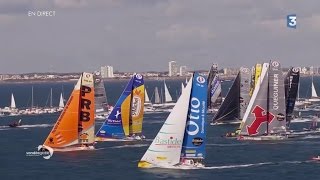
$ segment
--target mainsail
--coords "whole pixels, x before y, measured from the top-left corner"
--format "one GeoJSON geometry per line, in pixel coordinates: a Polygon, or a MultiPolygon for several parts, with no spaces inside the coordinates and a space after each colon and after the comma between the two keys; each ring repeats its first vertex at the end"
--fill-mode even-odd
{"type": "Polygon", "coordinates": [[[73,145],[82,144],[92,144],[94,141],[94,103],[94,95],[93,74],[89,73],[83,73],[76,84],[72,93],[66,105],[56,123],[44,143],[44,145],[48,146],[52,148],[65,148],[73,145]]]}
{"type": "Polygon", "coordinates": [[[249,69],[244,67],[241,67],[240,70],[240,102],[239,119],[242,119],[249,103],[250,99],[250,84],[251,74],[249,69]]]}
{"type": "Polygon", "coordinates": [[[210,69],[207,80],[208,87],[207,92],[207,97],[208,107],[211,108],[216,101],[219,95],[220,97],[221,95],[221,82],[218,76],[218,66],[217,64],[213,64],[210,69]]]}
{"type": "Polygon", "coordinates": [[[94,82],[95,88],[95,109],[96,115],[103,114],[108,114],[108,105],[106,93],[104,84],[103,80],[99,71],[98,71],[96,72],[95,72],[94,76],[95,84],[94,82]]]}
{"type": "Polygon", "coordinates": [[[286,105],[286,109],[287,123],[290,124],[290,120],[292,119],[293,112],[295,104],[295,102],[298,96],[299,82],[300,76],[300,72],[298,68],[290,68],[285,79],[285,89],[286,105]]]}
{"type": "Polygon", "coordinates": [[[129,129],[129,133],[130,135],[137,134],[141,134],[142,132],[142,127],[144,112],[145,92],[146,92],[145,89],[144,81],[142,75],[138,74],[136,74],[135,76],[134,74],[133,80],[132,93],[130,118],[129,129]]]}
{"type": "Polygon", "coordinates": [[[181,162],[185,158],[198,159],[196,158],[204,159],[206,154],[205,155],[206,129],[207,99],[206,95],[207,87],[207,83],[205,83],[205,79],[197,73],[195,73],[193,80],[190,100],[185,133],[184,132],[184,137],[181,154],[181,162]]]}

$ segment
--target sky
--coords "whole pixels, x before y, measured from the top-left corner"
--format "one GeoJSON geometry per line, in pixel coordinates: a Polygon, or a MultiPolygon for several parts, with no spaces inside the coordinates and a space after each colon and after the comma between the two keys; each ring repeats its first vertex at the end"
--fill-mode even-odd
{"type": "Polygon", "coordinates": [[[314,0],[184,0],[0,0],[0,74],[11,73],[44,72],[70,72],[93,71],[102,66],[109,65],[113,66],[114,70],[132,72],[161,71],[168,71],[168,61],[175,60],[180,65],[186,65],[189,70],[209,69],[212,63],[218,63],[220,67],[236,67],[245,66],[250,67],[257,62],[266,62],[272,59],[280,61],[283,66],[320,66],[320,0],[314,0]],[[55,16],[51,17],[28,16],[28,11],[55,11],[55,16]],[[297,14],[297,29],[288,28],[286,24],[286,17],[290,14],[297,14]]]}

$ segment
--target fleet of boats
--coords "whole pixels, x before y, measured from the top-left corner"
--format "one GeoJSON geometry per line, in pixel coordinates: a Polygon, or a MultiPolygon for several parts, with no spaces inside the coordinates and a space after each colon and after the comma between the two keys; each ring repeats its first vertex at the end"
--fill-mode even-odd
{"type": "MultiPolygon", "coordinates": [[[[206,127],[207,113],[214,113],[210,125],[239,124],[235,132],[228,132],[225,138],[235,138],[242,141],[277,141],[295,137],[290,129],[290,122],[297,117],[295,113],[297,109],[296,103],[299,96],[299,85],[300,73],[298,68],[290,68],[287,74],[283,75],[279,61],[270,61],[269,63],[257,64],[251,69],[245,67],[241,67],[225,98],[221,94],[222,90],[221,86],[222,82],[218,74],[218,67],[214,63],[207,78],[196,72],[192,76],[185,86],[181,84],[181,94],[176,103],[173,101],[165,81],[163,85],[164,99],[160,95],[157,86],[154,92],[154,103],[151,103],[141,74],[134,74],[127,84],[114,107],[108,105],[104,84],[99,72],[91,73],[82,73],[73,90],[66,104],[61,93],[59,107],[55,108],[52,105],[52,89],[50,93],[50,106],[46,109],[40,109],[48,113],[60,112],[60,116],[43,144],[37,148],[41,151],[74,151],[95,150],[95,143],[107,141],[140,141],[145,139],[143,132],[143,125],[144,113],[166,112],[170,113],[156,136],[138,164],[138,168],[151,168],[155,167],[181,169],[191,169],[204,167],[206,139],[206,127]],[[102,119],[104,121],[101,127],[95,133],[95,122],[102,119]]],[[[304,107],[319,111],[320,105],[312,79],[312,97],[304,101],[310,104],[303,103],[304,107]]],[[[14,97],[12,93],[10,107],[3,108],[0,113],[8,113],[12,115],[23,114],[23,111],[16,108],[14,97]]],[[[320,114],[312,117],[312,123],[309,128],[302,129],[304,131],[320,132],[318,125],[320,114]]],[[[11,127],[17,127],[21,125],[21,120],[8,125],[11,127]]],[[[41,111],[34,107],[32,99],[32,107],[24,112],[41,111]]]]}

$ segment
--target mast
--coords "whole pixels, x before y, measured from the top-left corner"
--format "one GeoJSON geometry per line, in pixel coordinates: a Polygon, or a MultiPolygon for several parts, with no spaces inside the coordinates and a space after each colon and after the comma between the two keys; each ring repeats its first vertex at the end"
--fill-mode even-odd
{"type": "Polygon", "coordinates": [[[51,87],[50,96],[50,108],[54,107],[52,105],[52,89],[51,87]]]}
{"type": "Polygon", "coordinates": [[[33,94],[33,85],[32,87],[32,93],[31,106],[31,110],[34,106],[34,100],[33,97],[34,99],[33,94]]]}

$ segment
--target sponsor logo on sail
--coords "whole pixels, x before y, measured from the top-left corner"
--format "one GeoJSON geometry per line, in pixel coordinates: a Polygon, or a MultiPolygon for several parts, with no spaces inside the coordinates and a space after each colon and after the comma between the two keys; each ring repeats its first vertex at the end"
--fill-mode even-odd
{"type": "Polygon", "coordinates": [[[198,146],[202,145],[204,141],[203,140],[202,138],[198,137],[192,139],[192,143],[194,146],[198,146]]]}
{"type": "Polygon", "coordinates": [[[274,118],[274,115],[272,113],[268,112],[264,109],[258,105],[256,105],[253,109],[251,113],[253,114],[255,119],[253,121],[250,126],[247,126],[247,133],[250,135],[254,135],[258,134],[258,130],[260,127],[262,123],[266,122],[270,124],[274,118]]]}
{"type": "Polygon", "coordinates": [[[278,121],[282,121],[285,120],[285,115],[281,113],[280,113],[276,115],[276,117],[278,121]]]}
{"type": "Polygon", "coordinates": [[[86,99],[86,94],[90,94],[92,91],[92,89],[90,87],[86,86],[81,86],[81,92],[80,92],[82,99],[81,97],[80,104],[80,121],[87,122],[91,120],[90,117],[90,111],[92,104],[91,100],[90,99],[86,99]]]}
{"type": "Polygon", "coordinates": [[[201,84],[205,82],[206,81],[204,77],[200,76],[197,77],[197,82],[201,84]]]}
{"type": "Polygon", "coordinates": [[[293,72],[298,73],[299,72],[299,68],[296,68],[296,67],[292,69],[293,72]]]}
{"type": "Polygon", "coordinates": [[[154,141],[155,145],[164,145],[168,147],[166,148],[180,148],[182,145],[182,139],[178,139],[178,138],[172,136],[164,138],[162,137],[157,136],[154,141]]]}
{"type": "Polygon", "coordinates": [[[273,95],[272,93],[273,97],[273,104],[272,108],[275,110],[278,110],[279,108],[279,77],[278,79],[279,74],[274,74],[273,77],[273,95]]]}
{"type": "Polygon", "coordinates": [[[142,79],[142,75],[140,74],[136,74],[136,78],[138,79],[142,79]]]}
{"type": "Polygon", "coordinates": [[[132,101],[132,116],[134,117],[139,116],[141,108],[142,103],[141,102],[141,98],[138,96],[133,96],[132,101]]]}
{"type": "Polygon", "coordinates": [[[273,61],[272,64],[273,67],[279,67],[280,63],[277,61],[273,61]]]}

